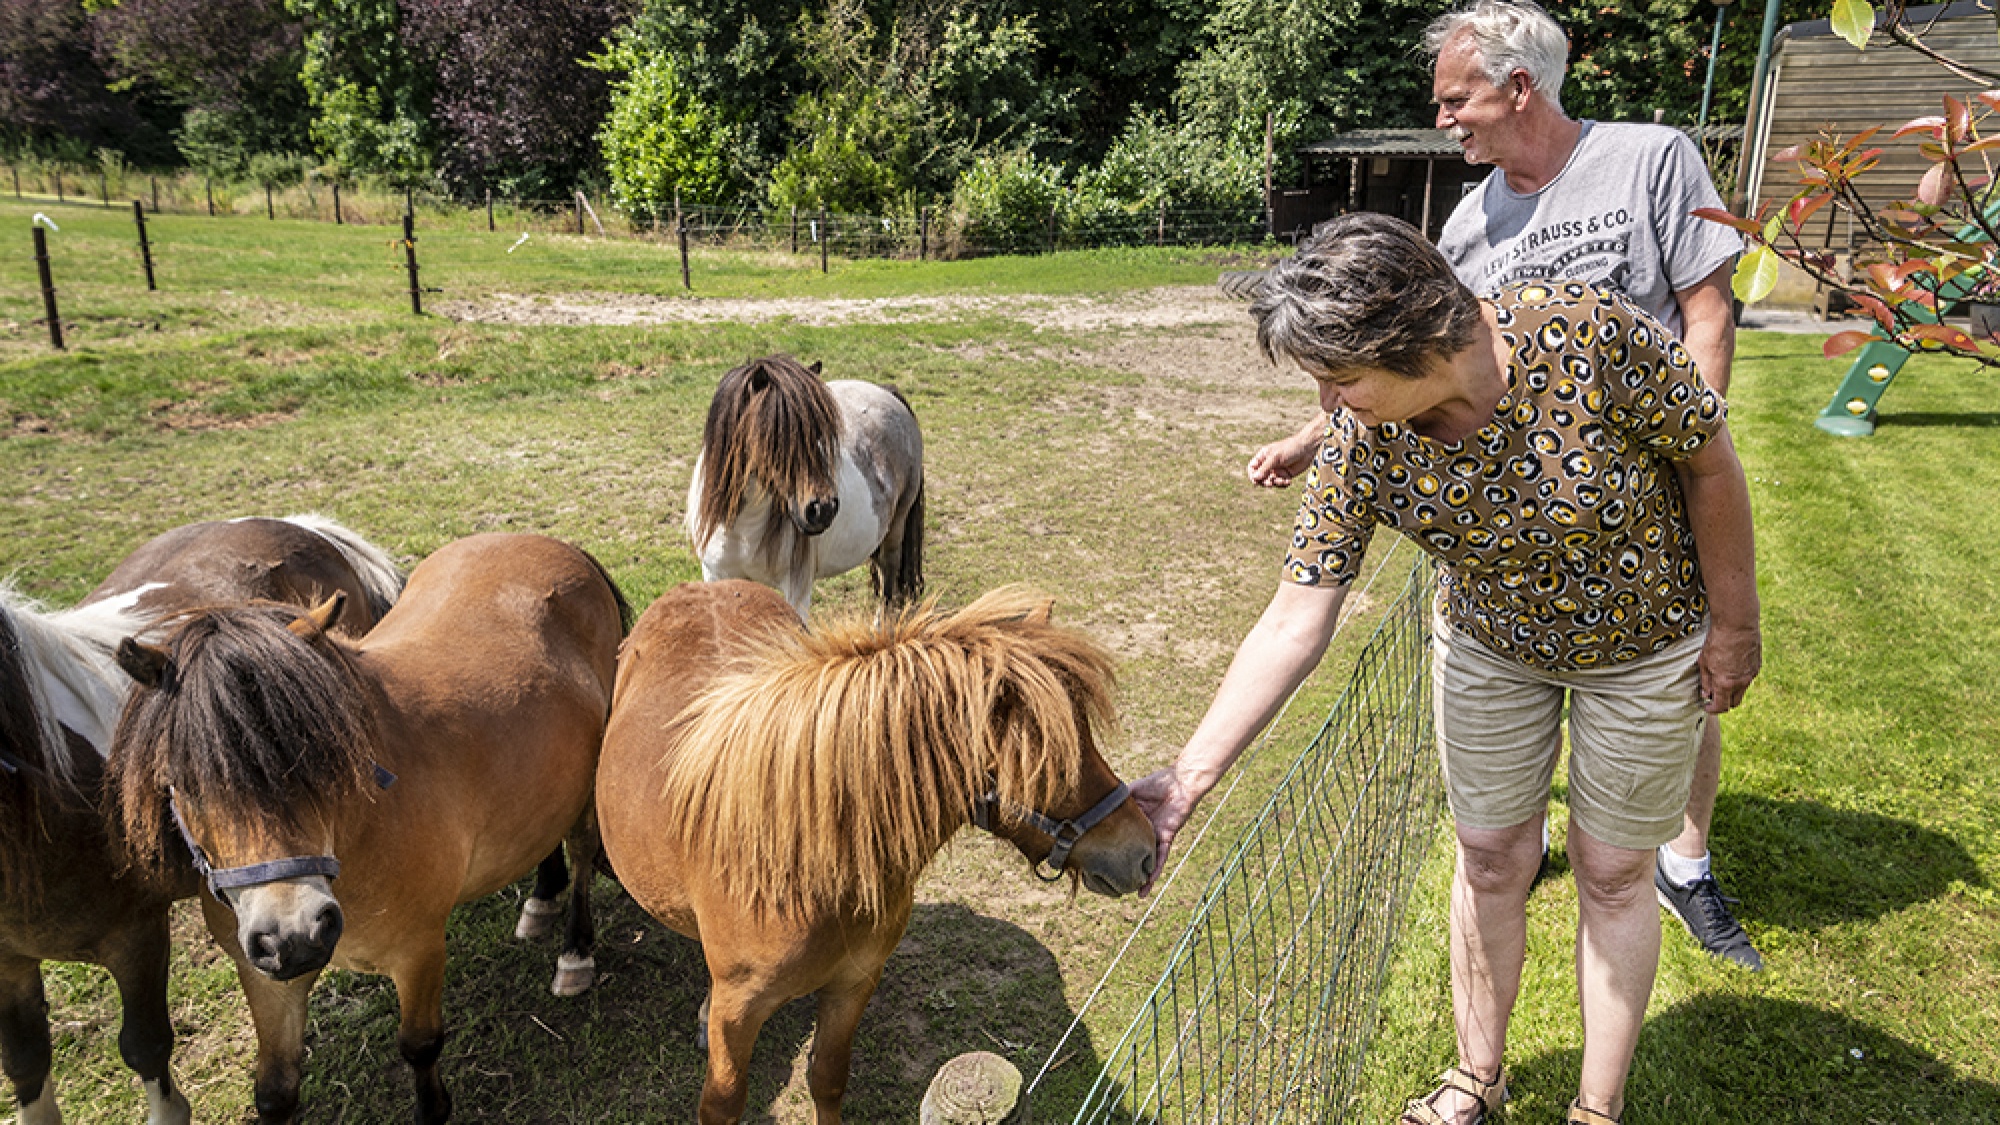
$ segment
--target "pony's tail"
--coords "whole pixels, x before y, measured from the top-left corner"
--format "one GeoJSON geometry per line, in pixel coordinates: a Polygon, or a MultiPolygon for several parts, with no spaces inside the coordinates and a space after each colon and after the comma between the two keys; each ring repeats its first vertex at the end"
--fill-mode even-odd
{"type": "Polygon", "coordinates": [[[577,548],[602,579],[614,599],[617,609],[621,628],[620,633],[621,637],[628,636],[635,622],[635,614],[633,608],[610,572],[589,551],[577,548]]]}
{"type": "Polygon", "coordinates": [[[386,614],[401,594],[406,576],[385,551],[352,530],[327,517],[314,513],[300,513],[283,517],[283,521],[313,532],[333,545],[355,571],[367,596],[371,614],[377,621],[386,614]]]}
{"type": "Polygon", "coordinates": [[[903,545],[893,594],[885,599],[900,604],[912,604],[920,600],[924,591],[923,558],[925,515],[924,483],[920,481],[905,523],[903,545]]]}

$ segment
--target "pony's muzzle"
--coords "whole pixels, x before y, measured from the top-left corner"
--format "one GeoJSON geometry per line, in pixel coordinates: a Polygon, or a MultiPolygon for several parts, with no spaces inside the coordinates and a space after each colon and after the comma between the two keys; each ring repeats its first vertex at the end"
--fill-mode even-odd
{"type": "Polygon", "coordinates": [[[1080,867],[1079,872],[1083,886],[1092,893],[1115,898],[1136,892],[1150,881],[1156,861],[1156,854],[1151,849],[1142,854],[1128,850],[1120,854],[1098,858],[1098,862],[1080,867]]]}
{"type": "Polygon", "coordinates": [[[830,527],[838,513],[840,500],[835,496],[822,499],[816,498],[808,501],[801,510],[799,529],[803,534],[810,536],[821,534],[830,527]]]}
{"type": "Polygon", "coordinates": [[[289,888],[299,893],[283,896],[292,900],[278,909],[260,910],[257,899],[270,897],[256,892],[277,890],[280,884],[241,892],[236,905],[239,921],[238,937],[246,959],[252,967],[275,980],[286,981],[326,967],[344,930],[343,912],[332,896],[308,887],[289,888]]]}

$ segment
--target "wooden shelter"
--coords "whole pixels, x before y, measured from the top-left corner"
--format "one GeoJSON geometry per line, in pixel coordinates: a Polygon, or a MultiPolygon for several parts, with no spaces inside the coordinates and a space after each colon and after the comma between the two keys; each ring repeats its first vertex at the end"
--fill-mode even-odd
{"type": "Polygon", "coordinates": [[[1491,168],[1466,164],[1459,147],[1442,129],[1358,129],[1295,149],[1303,165],[1303,185],[1273,192],[1273,233],[1282,238],[1309,230],[1315,223],[1348,211],[1365,210],[1396,215],[1433,237],[1468,188],[1482,181],[1491,168]]]}

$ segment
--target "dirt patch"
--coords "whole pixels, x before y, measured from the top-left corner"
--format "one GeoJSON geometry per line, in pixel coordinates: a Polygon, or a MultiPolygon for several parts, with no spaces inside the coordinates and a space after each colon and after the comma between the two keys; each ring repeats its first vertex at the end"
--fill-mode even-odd
{"type": "Polygon", "coordinates": [[[814,326],[932,322],[999,316],[1019,320],[1037,327],[1068,331],[1088,331],[1121,328],[1177,328],[1200,324],[1221,324],[1244,317],[1242,303],[1225,298],[1211,286],[1167,287],[1111,297],[1052,298],[1040,296],[914,296],[866,299],[779,298],[763,300],[609,294],[520,295],[499,293],[483,301],[443,301],[435,307],[438,314],[466,323],[553,325],[644,325],[685,323],[762,323],[781,319],[814,326]]]}

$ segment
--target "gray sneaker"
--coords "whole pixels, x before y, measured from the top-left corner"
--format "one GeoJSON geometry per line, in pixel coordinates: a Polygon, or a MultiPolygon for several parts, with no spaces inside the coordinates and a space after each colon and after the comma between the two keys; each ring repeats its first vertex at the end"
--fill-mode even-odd
{"type": "Polygon", "coordinates": [[[1708,953],[1741,964],[1752,971],[1760,971],[1763,966],[1761,957],[1728,908],[1738,900],[1724,896],[1712,875],[1706,875],[1686,887],[1677,887],[1668,879],[1656,858],[1655,885],[1660,903],[1678,919],[1708,953]]]}

